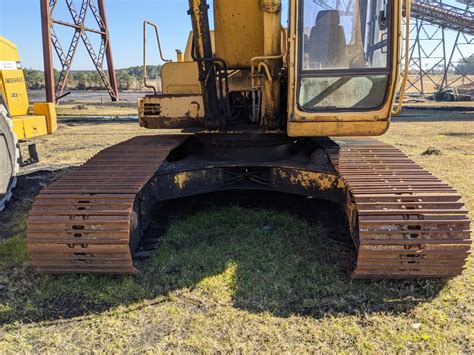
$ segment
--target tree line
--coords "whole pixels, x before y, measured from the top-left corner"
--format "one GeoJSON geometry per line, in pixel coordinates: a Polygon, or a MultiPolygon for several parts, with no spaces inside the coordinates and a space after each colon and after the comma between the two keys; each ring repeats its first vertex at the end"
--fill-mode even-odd
{"type": "MultiPolygon", "coordinates": [[[[94,70],[76,70],[69,73],[68,79],[66,85],[67,89],[88,90],[96,90],[103,89],[103,85],[99,74],[94,70]]],[[[119,90],[144,90],[143,79],[143,65],[116,70],[116,76],[119,90]]],[[[44,72],[42,71],[29,69],[24,69],[25,80],[29,90],[39,90],[45,88],[44,72]]],[[[151,66],[147,66],[147,74],[151,81],[157,81],[160,77],[161,66],[151,66]]],[[[55,69],[54,72],[55,80],[57,83],[60,72],[55,69]]]]}
{"type": "MultiPolygon", "coordinates": [[[[88,90],[95,90],[104,89],[99,74],[95,71],[91,70],[89,71],[71,71],[69,75],[66,87],[69,89],[88,90]]],[[[116,74],[119,90],[144,90],[143,77],[143,66],[135,66],[116,70],[116,74]]],[[[25,69],[24,72],[28,89],[32,90],[45,88],[44,72],[37,70],[25,69]]],[[[457,70],[451,69],[452,74],[461,73],[470,75],[474,75],[474,55],[465,59],[464,62],[457,65],[457,70]]],[[[151,66],[147,66],[148,78],[153,82],[159,82],[160,76],[161,66],[151,66]]],[[[445,70],[440,66],[432,71],[441,73],[445,70]]],[[[59,71],[55,69],[54,72],[56,83],[59,77],[59,71]]]]}

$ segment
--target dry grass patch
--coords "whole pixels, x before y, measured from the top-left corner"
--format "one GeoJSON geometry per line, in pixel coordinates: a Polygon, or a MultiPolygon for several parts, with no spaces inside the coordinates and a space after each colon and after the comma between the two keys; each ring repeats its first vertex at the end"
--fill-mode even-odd
{"type": "Polygon", "coordinates": [[[137,102],[131,103],[120,102],[114,103],[110,102],[102,103],[92,103],[82,102],[80,103],[61,103],[57,105],[57,112],[59,116],[65,117],[72,116],[79,117],[102,116],[112,117],[131,116],[137,116],[137,102]]]}
{"type": "MultiPolygon", "coordinates": [[[[468,353],[473,351],[474,273],[472,258],[464,275],[446,283],[434,280],[394,281],[354,281],[339,266],[344,250],[334,236],[346,237],[340,226],[331,225],[331,219],[326,217],[311,221],[289,212],[275,211],[271,208],[248,208],[237,205],[219,205],[173,219],[160,248],[137,277],[77,276],[50,277],[37,275],[31,268],[25,255],[24,223],[30,202],[21,193],[31,185],[24,179],[9,216],[0,220],[6,230],[16,230],[6,236],[12,238],[0,245],[0,342],[0,351],[69,352],[99,351],[200,352],[218,351],[325,352],[416,352],[468,353]]],[[[474,206],[473,138],[474,126],[472,122],[437,122],[433,123],[394,123],[390,132],[380,139],[397,146],[419,163],[457,188],[462,193],[473,216],[474,206]],[[437,147],[443,154],[427,156],[421,154],[429,147],[437,147]]],[[[38,140],[44,167],[64,167],[79,164],[103,148],[139,134],[155,134],[130,124],[63,125],[57,134],[38,140]]],[[[50,176],[37,183],[46,183],[55,177],[50,176]]]]}

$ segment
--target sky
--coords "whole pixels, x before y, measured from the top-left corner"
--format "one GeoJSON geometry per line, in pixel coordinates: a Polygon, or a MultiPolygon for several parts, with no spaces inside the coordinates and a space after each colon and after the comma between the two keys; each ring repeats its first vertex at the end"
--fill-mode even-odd
{"type": "MultiPolygon", "coordinates": [[[[181,0],[105,0],[115,66],[119,68],[141,65],[142,61],[142,28],[143,20],[147,19],[159,25],[163,48],[166,57],[175,59],[175,49],[184,49],[191,27],[190,19],[187,14],[188,2],[181,0]]],[[[40,9],[40,0],[0,0],[0,34],[16,44],[19,48],[23,66],[27,68],[43,69],[40,9]]],[[[73,69],[92,69],[92,64],[81,42],[74,61],[73,69]]],[[[71,17],[65,6],[61,7],[57,7],[54,14],[54,18],[71,22],[71,17]]],[[[63,41],[62,46],[68,48],[72,34],[68,29],[59,34],[63,41]]],[[[156,45],[151,42],[152,37],[150,32],[150,58],[154,57],[156,45]]],[[[90,35],[91,40],[99,39],[97,35],[90,35]]],[[[75,0],[76,6],[82,1],[75,0]]],[[[150,59],[150,64],[159,64],[159,62],[153,63],[150,59]]]]}
{"type": "MultiPolygon", "coordinates": [[[[175,49],[184,50],[191,26],[190,19],[187,14],[188,6],[188,0],[105,0],[113,53],[116,68],[122,68],[141,65],[143,60],[142,55],[142,28],[143,20],[147,19],[159,25],[161,39],[165,57],[175,59],[175,49]]],[[[0,34],[15,43],[19,48],[24,68],[43,69],[40,12],[40,0],[0,0],[0,34]]],[[[81,42],[73,64],[73,70],[84,70],[93,69],[93,65],[81,42]]],[[[55,11],[54,18],[65,21],[72,22],[71,17],[65,5],[65,1],[61,0],[55,11]]],[[[72,35],[72,30],[66,29],[62,26],[55,26],[62,41],[63,48],[67,49],[72,35]]],[[[149,64],[159,64],[157,48],[154,42],[151,42],[153,33],[149,31],[149,64]]],[[[91,40],[98,49],[99,36],[95,35],[90,35],[91,40]]],[[[287,0],[283,0],[283,15],[286,16],[288,8],[287,0]]],[[[87,23],[91,27],[98,28],[91,21],[91,15],[87,23]]],[[[58,67],[58,61],[54,53],[55,67],[58,67]]],[[[76,6],[80,4],[82,0],[75,0],[76,6]]],[[[454,36],[448,34],[449,39],[454,36]]]]}
{"type": "MultiPolygon", "coordinates": [[[[143,61],[142,47],[143,29],[143,22],[146,18],[159,26],[161,40],[165,58],[175,59],[176,55],[175,49],[184,50],[191,27],[187,0],[105,0],[114,60],[116,68],[122,68],[141,65],[143,61]]],[[[43,70],[40,6],[39,0],[0,0],[0,34],[19,46],[23,67],[43,70]]],[[[93,65],[81,42],[73,64],[73,69],[80,70],[93,69],[93,65]]],[[[149,28],[149,64],[160,64],[160,60],[152,60],[159,57],[152,29],[149,28]]],[[[73,22],[64,1],[60,1],[53,15],[54,19],[73,22]]],[[[56,25],[56,30],[62,41],[62,47],[66,50],[69,45],[72,31],[56,25]]],[[[95,49],[99,47],[99,35],[89,35],[90,39],[95,43],[95,49]]],[[[55,68],[58,68],[58,61],[54,53],[55,68]]],[[[83,0],[75,0],[76,8],[83,0]]],[[[94,28],[98,27],[92,22],[87,22],[94,28]]],[[[87,17],[92,20],[91,16],[87,17]]]]}

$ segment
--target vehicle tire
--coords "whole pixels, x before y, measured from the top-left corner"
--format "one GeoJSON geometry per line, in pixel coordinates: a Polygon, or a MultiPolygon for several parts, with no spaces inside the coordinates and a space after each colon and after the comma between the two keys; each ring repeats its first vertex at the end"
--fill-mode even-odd
{"type": "Polygon", "coordinates": [[[19,171],[19,157],[18,142],[16,136],[13,131],[13,121],[8,117],[8,113],[2,102],[0,102],[0,212],[3,211],[7,203],[12,198],[12,190],[15,188],[17,180],[17,175],[19,171]]]}

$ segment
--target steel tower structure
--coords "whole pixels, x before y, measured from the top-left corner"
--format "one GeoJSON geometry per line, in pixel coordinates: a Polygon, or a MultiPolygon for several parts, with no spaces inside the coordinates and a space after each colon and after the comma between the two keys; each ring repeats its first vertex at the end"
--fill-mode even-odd
{"type": "Polygon", "coordinates": [[[104,0],[82,0],[81,7],[76,7],[74,0],[41,0],[41,10],[43,45],[43,53],[47,102],[56,102],[63,96],[67,81],[79,43],[81,39],[105,87],[113,101],[118,101],[118,90],[113,60],[105,8],[104,0]],[[74,33],[66,52],[63,48],[59,36],[55,30],[56,25],[72,28],[74,33]],[[53,17],[58,4],[64,1],[71,16],[72,22],[60,20],[53,17]],[[53,65],[53,48],[56,53],[61,65],[59,77],[55,84],[53,65]],[[93,45],[89,35],[100,35],[100,46],[97,52],[93,45]],[[97,28],[93,28],[86,25],[86,20],[89,13],[97,23],[97,28]],[[104,70],[104,59],[107,63],[108,76],[104,70]]]}
{"type": "Polygon", "coordinates": [[[410,46],[409,78],[407,88],[408,93],[423,95],[441,92],[447,89],[456,87],[471,93],[474,88],[474,76],[464,69],[462,65],[467,63],[474,58],[474,0],[458,0],[454,1],[442,0],[412,0],[411,11],[410,46]]]}

